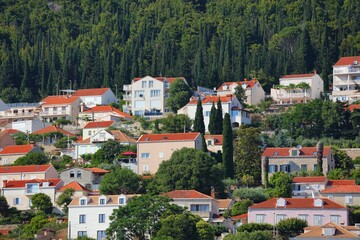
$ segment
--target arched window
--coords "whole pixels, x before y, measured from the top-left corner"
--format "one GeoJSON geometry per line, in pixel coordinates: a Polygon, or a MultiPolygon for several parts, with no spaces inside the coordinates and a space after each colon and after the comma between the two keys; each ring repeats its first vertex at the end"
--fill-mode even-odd
{"type": "Polygon", "coordinates": [[[70,178],[74,178],[74,171],[72,169],[70,172],[70,178]]]}
{"type": "Polygon", "coordinates": [[[82,173],[79,169],[77,172],[77,178],[80,179],[82,178],[82,173]]]}

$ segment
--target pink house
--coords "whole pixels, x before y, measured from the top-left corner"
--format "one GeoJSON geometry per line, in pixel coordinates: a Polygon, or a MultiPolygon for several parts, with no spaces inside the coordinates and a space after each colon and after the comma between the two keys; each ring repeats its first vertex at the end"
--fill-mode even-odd
{"type": "Polygon", "coordinates": [[[307,221],[309,226],[320,226],[328,222],[332,222],[336,224],[348,225],[348,212],[345,207],[326,198],[282,198],[273,198],[258,204],[252,205],[248,210],[248,223],[264,223],[275,224],[284,219],[289,218],[299,218],[307,221]]]}

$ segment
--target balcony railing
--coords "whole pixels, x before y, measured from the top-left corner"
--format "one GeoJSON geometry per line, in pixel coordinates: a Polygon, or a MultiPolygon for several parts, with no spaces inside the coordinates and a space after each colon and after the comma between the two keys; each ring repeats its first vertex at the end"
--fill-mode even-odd
{"type": "Polygon", "coordinates": [[[356,73],[360,73],[360,68],[347,68],[349,69],[338,70],[334,70],[333,73],[336,74],[345,74],[356,73]]]}
{"type": "Polygon", "coordinates": [[[26,188],[25,190],[25,194],[36,194],[40,192],[39,189],[39,188],[32,189],[30,188],[26,188]]]}
{"type": "Polygon", "coordinates": [[[131,94],[129,95],[123,95],[123,100],[127,101],[132,99],[132,95],[131,94]]]}
{"type": "Polygon", "coordinates": [[[123,91],[131,91],[132,89],[132,85],[123,85],[123,91]]]}

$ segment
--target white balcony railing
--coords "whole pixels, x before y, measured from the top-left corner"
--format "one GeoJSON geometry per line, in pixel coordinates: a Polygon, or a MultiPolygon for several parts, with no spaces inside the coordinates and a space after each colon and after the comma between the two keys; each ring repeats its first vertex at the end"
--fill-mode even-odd
{"type": "Polygon", "coordinates": [[[347,74],[356,73],[360,73],[360,68],[349,68],[345,69],[334,69],[333,73],[336,74],[347,74]]]}
{"type": "Polygon", "coordinates": [[[131,94],[129,95],[123,95],[123,100],[128,101],[130,101],[132,99],[132,95],[131,94]]]}
{"type": "Polygon", "coordinates": [[[123,85],[123,91],[131,91],[132,89],[132,85],[128,84],[129,85],[123,85]]]}

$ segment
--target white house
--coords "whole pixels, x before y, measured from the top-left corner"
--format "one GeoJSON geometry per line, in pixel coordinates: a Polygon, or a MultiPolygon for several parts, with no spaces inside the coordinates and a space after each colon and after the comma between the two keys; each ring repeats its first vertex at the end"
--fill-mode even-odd
{"type": "Polygon", "coordinates": [[[349,57],[341,57],[336,63],[333,67],[333,89],[332,93],[333,101],[348,101],[350,104],[360,99],[360,86],[359,88],[360,80],[360,56],[353,56],[349,57]]]}
{"type": "MultiPolygon", "coordinates": [[[[217,106],[218,99],[220,99],[223,113],[224,114],[229,112],[231,121],[233,127],[238,127],[243,124],[251,124],[250,113],[244,109],[243,109],[241,104],[237,98],[233,95],[227,95],[225,96],[206,96],[201,100],[202,104],[204,118],[204,122],[206,131],[208,131],[208,127],[210,119],[210,113],[213,103],[217,106]]],[[[194,120],[196,112],[198,99],[192,98],[189,103],[182,108],[178,110],[177,114],[185,114],[190,118],[194,120]]]]}
{"type": "Polygon", "coordinates": [[[80,89],[76,91],[73,95],[74,96],[80,97],[81,101],[85,104],[86,107],[91,108],[97,105],[108,105],[112,103],[117,103],[118,101],[117,97],[115,95],[110,88],[95,88],[91,89],[80,89]]]}
{"type": "Polygon", "coordinates": [[[54,96],[49,96],[42,100],[41,99],[40,105],[41,103],[41,109],[40,116],[49,121],[52,120],[56,120],[60,118],[68,119],[69,120],[75,122],[79,112],[80,104],[80,99],[78,96],[62,95],[58,95],[54,96]]]}
{"type": "Polygon", "coordinates": [[[171,83],[178,79],[182,80],[186,83],[185,78],[181,77],[173,77],[169,78],[165,77],[154,77],[147,76],[142,78],[134,78],[131,83],[132,84],[122,86],[125,93],[123,98],[128,104],[124,107],[124,111],[129,113],[132,112],[132,114],[138,116],[155,117],[159,117],[163,116],[167,112],[170,110],[166,107],[166,100],[168,97],[168,93],[169,87],[171,83]]]}
{"type": "Polygon", "coordinates": [[[15,119],[19,120],[30,119],[34,118],[38,113],[39,109],[37,108],[41,105],[38,103],[14,103],[4,104],[0,99],[0,118],[4,118],[10,120],[15,119]]]}
{"type": "Polygon", "coordinates": [[[84,126],[87,122],[92,121],[97,121],[95,122],[102,121],[115,121],[117,122],[121,120],[131,120],[132,118],[133,117],[109,105],[105,105],[107,106],[96,106],[92,108],[79,113],[79,122],[80,126],[84,126]]]}
{"type": "Polygon", "coordinates": [[[245,92],[246,100],[245,98],[245,103],[251,105],[258,105],[261,101],[265,99],[265,92],[262,87],[260,83],[255,79],[250,80],[244,79],[244,81],[234,82],[224,82],[217,90],[217,95],[220,96],[225,96],[229,94],[234,94],[235,92],[235,88],[240,85],[244,90],[245,92]]]}
{"type": "Polygon", "coordinates": [[[18,130],[25,133],[32,133],[51,125],[47,122],[43,122],[39,117],[33,117],[35,118],[31,118],[22,120],[21,119],[13,121],[11,124],[11,128],[14,129],[18,130]]]}
{"type": "Polygon", "coordinates": [[[320,98],[324,90],[323,81],[319,75],[315,73],[307,74],[285,75],[279,79],[279,86],[277,87],[271,88],[271,96],[274,101],[279,104],[289,104],[306,102],[312,99],[320,98]],[[301,86],[301,83],[306,83],[308,88],[308,89],[301,86]]]}
{"type": "Polygon", "coordinates": [[[68,239],[75,239],[81,236],[85,236],[99,240],[106,239],[106,230],[110,224],[109,216],[112,214],[113,210],[117,209],[120,207],[125,206],[130,198],[137,195],[122,195],[111,195],[89,196],[75,197],[68,206],[68,239]]]}
{"type": "Polygon", "coordinates": [[[104,130],[108,128],[114,124],[114,121],[102,121],[98,122],[90,122],[85,125],[83,129],[83,139],[86,139],[96,134],[102,130],[104,130]]]}

